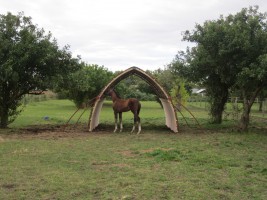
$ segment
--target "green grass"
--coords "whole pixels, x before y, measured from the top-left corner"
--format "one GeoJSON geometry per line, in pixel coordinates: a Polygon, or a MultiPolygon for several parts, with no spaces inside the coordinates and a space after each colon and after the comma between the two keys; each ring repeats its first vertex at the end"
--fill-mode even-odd
{"type": "Polygon", "coordinates": [[[23,110],[16,120],[11,124],[8,126],[12,128],[17,128],[32,125],[54,124],[61,124],[65,123],[75,110],[75,106],[74,105],[71,101],[65,100],[47,100],[49,101],[33,102],[23,107],[23,110]],[[45,118],[48,117],[48,119],[45,118]]]}
{"type": "MultiPolygon", "coordinates": [[[[77,109],[71,101],[67,100],[49,100],[46,101],[31,103],[24,107],[23,112],[19,116],[10,126],[12,128],[16,128],[23,127],[31,125],[56,124],[62,124],[66,123],[71,116],[77,109]]],[[[154,124],[158,124],[160,126],[164,126],[165,122],[164,113],[159,104],[155,102],[142,102],[142,110],[141,108],[142,116],[142,124],[145,126],[149,126],[154,124]]],[[[114,124],[114,116],[112,108],[112,102],[106,101],[103,106],[102,110],[100,114],[100,123],[109,125],[114,124]]],[[[126,112],[128,113],[123,113],[123,122],[126,127],[132,126],[133,120],[133,116],[131,112],[126,112]]],[[[79,122],[84,123],[88,123],[89,115],[89,110],[88,108],[79,121],[79,122]]],[[[72,124],[76,124],[77,120],[84,110],[80,109],[70,122],[72,124]]]]}
{"type": "MultiPolygon", "coordinates": [[[[71,116],[76,110],[76,108],[72,102],[68,100],[47,100],[49,101],[33,102],[24,107],[23,111],[15,121],[15,122],[10,125],[11,128],[17,128],[32,125],[55,124],[65,124],[71,116]]],[[[164,111],[157,102],[142,102],[141,117],[143,127],[149,129],[152,127],[150,126],[164,127],[165,123],[164,111]]],[[[208,111],[205,107],[205,102],[200,103],[192,102],[187,105],[199,122],[204,125],[210,127],[209,123],[209,118],[208,111]]],[[[114,119],[112,107],[112,103],[109,101],[105,101],[104,105],[100,114],[100,124],[114,125],[114,119]]],[[[267,120],[267,114],[263,115],[255,110],[253,110],[251,119],[255,124],[259,125],[258,118],[262,119],[264,120],[259,123],[263,126],[266,118],[267,120]],[[257,117],[255,121],[253,117],[257,117]]],[[[126,112],[128,113],[123,113],[123,123],[126,128],[131,128],[133,121],[133,116],[131,112],[126,112]]],[[[223,122],[222,127],[236,124],[238,119],[232,117],[230,114],[223,122]]],[[[183,114],[191,126],[196,126],[196,123],[192,117],[187,111],[183,110],[183,114]]],[[[88,123],[89,114],[89,110],[86,110],[79,122],[84,124],[88,123]]],[[[78,118],[83,111],[82,108],[73,118],[70,122],[71,124],[75,124],[78,118]]],[[[179,123],[183,126],[187,124],[180,113],[177,113],[179,123]]],[[[216,124],[215,128],[218,126],[216,124]]]]}
{"type": "Polygon", "coordinates": [[[266,178],[267,174],[266,161],[266,135],[252,133],[248,134],[227,133],[205,134],[175,134],[147,132],[139,136],[126,134],[86,134],[75,137],[61,137],[41,138],[37,137],[4,139],[0,146],[0,160],[2,164],[0,168],[0,196],[4,199],[125,199],[132,199],[266,199],[266,178]]]}
{"type": "MultiPolygon", "coordinates": [[[[53,126],[65,122],[75,110],[72,102],[64,100],[49,100],[49,101],[30,104],[25,108],[23,113],[12,125],[13,129],[0,130],[0,199],[118,199],[267,199],[267,151],[266,147],[267,139],[266,130],[251,128],[248,133],[239,133],[233,130],[230,122],[226,121],[220,126],[210,128],[207,124],[207,113],[202,109],[196,109],[192,112],[200,119],[204,128],[200,129],[194,126],[187,128],[180,116],[181,131],[176,135],[164,127],[164,117],[163,112],[159,105],[153,102],[142,102],[142,108],[141,115],[144,128],[140,135],[129,134],[133,117],[130,113],[123,116],[126,124],[125,131],[121,133],[112,133],[113,127],[113,114],[110,102],[106,102],[101,113],[101,124],[100,129],[93,133],[87,132],[86,124],[89,113],[85,113],[81,124],[77,127],[71,127],[64,131],[61,126],[53,126]],[[49,120],[43,120],[45,116],[49,116],[49,120]]],[[[72,123],[76,122],[75,118],[72,123]]]]}

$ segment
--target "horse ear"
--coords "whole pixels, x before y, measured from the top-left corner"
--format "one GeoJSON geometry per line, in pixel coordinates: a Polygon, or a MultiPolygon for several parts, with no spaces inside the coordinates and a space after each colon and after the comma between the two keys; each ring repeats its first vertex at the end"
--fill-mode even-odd
{"type": "Polygon", "coordinates": [[[115,90],[114,89],[113,87],[108,90],[109,92],[110,93],[115,90]]]}
{"type": "Polygon", "coordinates": [[[109,88],[105,91],[105,95],[110,95],[110,94],[113,90],[113,88],[109,88]]]}

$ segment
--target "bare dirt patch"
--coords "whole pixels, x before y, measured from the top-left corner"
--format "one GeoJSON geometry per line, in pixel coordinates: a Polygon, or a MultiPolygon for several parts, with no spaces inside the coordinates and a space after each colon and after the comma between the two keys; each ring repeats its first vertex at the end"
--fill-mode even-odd
{"type": "Polygon", "coordinates": [[[0,135],[0,142],[2,142],[6,140],[7,139],[54,139],[54,140],[62,138],[71,138],[84,137],[88,137],[89,135],[98,136],[102,136],[108,134],[112,134],[111,128],[110,130],[101,128],[102,129],[97,129],[93,132],[89,132],[86,124],[82,124],[75,126],[71,125],[67,126],[63,125],[45,125],[31,126],[23,128],[17,129],[7,129],[1,130],[0,135]]]}
{"type": "Polygon", "coordinates": [[[135,157],[141,154],[150,153],[156,150],[168,151],[173,150],[175,149],[173,148],[149,148],[151,149],[146,149],[138,151],[139,152],[129,150],[121,151],[117,152],[121,155],[127,157],[135,157]]]}
{"type": "Polygon", "coordinates": [[[132,167],[128,164],[124,163],[111,163],[107,161],[94,161],[96,162],[92,162],[92,166],[95,170],[100,171],[104,171],[109,169],[113,167],[120,168],[127,168],[132,167]]]}
{"type": "Polygon", "coordinates": [[[117,152],[120,154],[126,157],[135,157],[137,155],[134,151],[128,150],[123,151],[117,152]]]}
{"type": "Polygon", "coordinates": [[[17,186],[14,184],[4,184],[3,183],[2,188],[10,190],[15,188],[17,186]]]}
{"type": "MultiPolygon", "coordinates": [[[[38,125],[30,126],[22,128],[18,128],[0,129],[0,143],[2,140],[2,142],[6,140],[7,139],[55,139],[53,140],[64,138],[69,138],[86,137],[90,136],[95,137],[104,137],[108,135],[114,134],[113,131],[114,127],[110,125],[108,125],[100,124],[93,132],[89,132],[87,124],[69,125],[68,126],[64,125],[51,125],[47,124],[49,125],[38,125]]],[[[192,134],[196,134],[194,129],[185,129],[176,135],[179,136],[181,132],[182,133],[192,134]]],[[[176,133],[174,133],[166,131],[163,131],[163,133],[174,134],[176,133]]],[[[149,133],[153,130],[149,129],[148,131],[149,133]]],[[[124,152],[125,156],[128,152],[124,152]]],[[[147,130],[143,129],[145,131],[140,134],[142,134],[147,130]]],[[[130,153],[127,154],[130,156],[130,153]]]]}
{"type": "MultiPolygon", "coordinates": [[[[30,126],[22,128],[16,129],[0,129],[0,142],[3,142],[8,139],[49,139],[54,140],[66,138],[70,138],[89,137],[87,136],[94,137],[105,137],[108,135],[114,134],[113,131],[113,126],[105,125],[101,125],[96,129],[92,132],[89,132],[88,129],[87,124],[79,124],[75,126],[73,125],[66,126],[64,125],[42,125],[30,126]]],[[[193,135],[200,134],[204,134],[208,131],[201,130],[197,130],[193,128],[187,128],[183,127],[183,129],[177,134],[170,132],[162,132],[165,134],[167,133],[172,135],[174,134],[178,136],[178,137],[184,134],[188,135],[193,134],[193,135]]],[[[130,156],[135,156],[139,153],[128,151],[123,152],[118,152],[125,156],[132,157],[130,156]]],[[[151,129],[147,131],[151,133],[151,129]]]]}
{"type": "Polygon", "coordinates": [[[141,153],[150,153],[156,150],[169,151],[174,150],[174,148],[152,148],[150,149],[142,150],[141,153]]]}
{"type": "MultiPolygon", "coordinates": [[[[89,137],[87,136],[94,137],[105,137],[109,135],[113,134],[113,126],[100,124],[93,132],[89,132],[87,124],[80,124],[76,125],[67,125],[69,126],[61,125],[40,125],[30,126],[22,128],[18,128],[0,129],[0,143],[10,139],[50,139],[55,140],[65,138],[70,138],[89,137]]],[[[237,131],[231,127],[229,128],[216,129],[198,128],[183,126],[181,126],[179,132],[175,133],[166,131],[162,131],[162,134],[166,134],[175,135],[178,137],[185,136],[183,135],[190,136],[192,135],[197,136],[201,136],[214,133],[235,132],[237,131]]],[[[133,157],[139,154],[133,151],[122,151],[118,153],[128,157],[133,157]]],[[[261,128],[254,127],[249,128],[254,131],[266,133],[266,128],[261,128]]],[[[154,133],[152,129],[145,130],[141,134],[141,136],[144,132],[148,131],[148,133],[154,133]]],[[[148,153],[154,151],[155,149],[142,150],[148,153]]],[[[168,149],[160,149],[164,151],[168,151],[168,149]]],[[[147,153],[141,151],[138,153],[147,153]]],[[[157,130],[154,134],[158,134],[157,130]]]]}

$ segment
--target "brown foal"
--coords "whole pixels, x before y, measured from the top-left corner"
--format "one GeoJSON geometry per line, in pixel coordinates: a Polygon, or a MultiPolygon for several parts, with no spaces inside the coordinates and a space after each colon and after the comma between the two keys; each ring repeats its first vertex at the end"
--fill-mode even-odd
{"type": "Polygon", "coordinates": [[[140,103],[137,99],[133,98],[125,99],[121,99],[117,96],[116,92],[112,89],[111,89],[106,93],[111,96],[113,102],[113,106],[115,121],[115,126],[114,133],[115,131],[116,133],[118,124],[117,123],[118,115],[119,113],[120,132],[121,132],[123,128],[122,121],[122,112],[124,112],[131,111],[134,115],[134,124],[131,133],[134,131],[136,126],[138,127],[138,131],[137,133],[138,135],[141,131],[141,126],[139,114],[141,108],[141,104],[140,103]]]}

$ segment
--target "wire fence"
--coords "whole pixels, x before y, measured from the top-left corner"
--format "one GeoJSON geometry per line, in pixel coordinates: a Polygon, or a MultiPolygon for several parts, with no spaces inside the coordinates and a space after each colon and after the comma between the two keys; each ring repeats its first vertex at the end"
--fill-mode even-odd
{"type": "Polygon", "coordinates": [[[42,94],[38,95],[32,94],[28,94],[23,97],[22,102],[23,105],[26,105],[33,102],[39,102],[53,99],[57,99],[57,95],[54,93],[50,91],[47,91],[42,94]]]}
{"type": "MultiPolygon", "coordinates": [[[[238,97],[230,97],[227,102],[225,106],[225,110],[224,115],[225,118],[230,117],[235,120],[237,120],[240,118],[243,108],[243,99],[238,97]]],[[[262,100],[260,98],[256,98],[252,106],[251,111],[251,116],[257,117],[261,117],[266,118],[267,116],[267,98],[266,98],[262,100]]],[[[210,105],[208,101],[208,98],[204,96],[194,96],[189,98],[188,103],[191,106],[204,109],[208,111],[210,107],[210,105]]]]}

